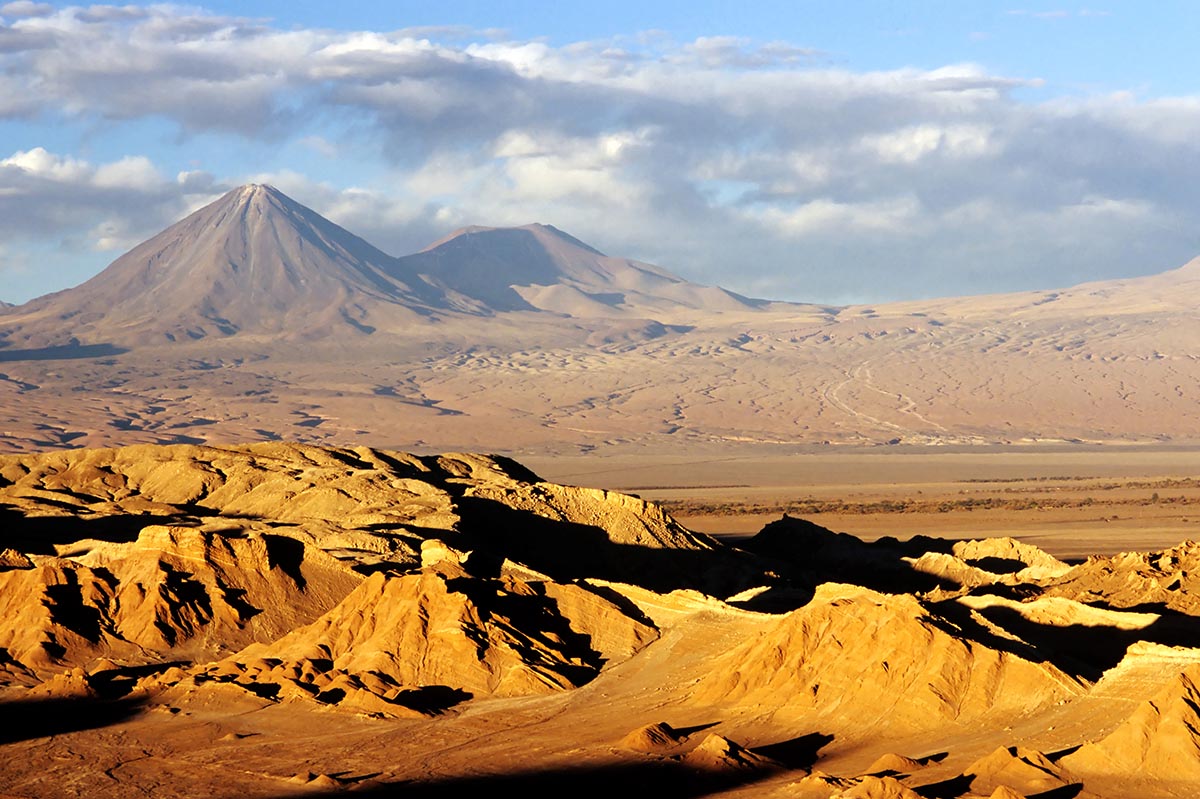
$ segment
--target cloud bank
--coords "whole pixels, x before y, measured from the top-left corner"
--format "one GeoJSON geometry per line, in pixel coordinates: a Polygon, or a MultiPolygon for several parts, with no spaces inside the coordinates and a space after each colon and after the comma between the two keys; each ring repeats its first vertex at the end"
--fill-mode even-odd
{"type": "Polygon", "coordinates": [[[1037,79],[994,74],[974,63],[862,73],[833,66],[819,49],[714,36],[681,43],[653,34],[559,46],[465,30],[340,31],[278,28],[268,21],[223,17],[177,6],[57,8],[19,1],[0,9],[0,119],[31,126],[57,124],[118,138],[125,127],[153,120],[174,130],[170,147],[184,154],[197,136],[227,142],[230,149],[267,144],[307,154],[296,163],[254,174],[213,161],[179,174],[166,174],[161,148],[98,164],[36,143],[0,156],[0,232],[12,243],[107,251],[125,247],[221,191],[248,179],[267,180],[392,253],[406,252],[459,225],[550,222],[609,252],[651,260],[695,279],[762,296],[840,302],[1020,289],[1160,271],[1200,253],[1200,97],[1140,99],[1128,94],[1032,101],[1022,98],[1037,79]],[[326,176],[339,159],[369,167],[376,177],[350,184],[326,176]]]}

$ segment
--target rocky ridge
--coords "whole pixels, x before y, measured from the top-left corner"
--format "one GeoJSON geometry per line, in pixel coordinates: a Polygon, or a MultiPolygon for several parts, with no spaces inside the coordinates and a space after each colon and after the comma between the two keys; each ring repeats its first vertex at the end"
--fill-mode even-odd
{"type": "MultiPolygon", "coordinates": [[[[0,706],[12,709],[56,701],[118,713],[135,703],[147,728],[170,734],[169,718],[213,719],[216,707],[244,713],[319,714],[323,724],[428,724],[419,735],[454,736],[478,719],[579,717],[572,749],[681,786],[775,786],[797,796],[911,797],[1114,796],[1105,786],[1144,792],[1200,783],[1196,679],[1200,661],[1190,573],[1196,546],[1066,564],[1014,539],[947,542],[931,539],[863,541],[786,517],[738,547],[689,531],[655,504],[617,493],[547,483],[510,459],[470,454],[417,455],[373,449],[263,445],[136,447],[0,457],[0,706]],[[631,717],[594,715],[611,693],[631,717]],[[954,741],[947,750],[920,747],[934,741],[954,741]]],[[[317,765],[285,776],[308,790],[346,788],[345,771],[317,765]]]]}

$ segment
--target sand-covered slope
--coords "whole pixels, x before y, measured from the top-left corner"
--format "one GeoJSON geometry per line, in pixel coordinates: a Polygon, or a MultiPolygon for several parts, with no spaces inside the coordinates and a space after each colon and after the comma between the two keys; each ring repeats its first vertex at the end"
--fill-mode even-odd
{"type": "Polygon", "coordinates": [[[1113,731],[1098,741],[1087,743],[1063,761],[1081,773],[1132,776],[1171,781],[1200,781],[1200,688],[1196,685],[1200,675],[1200,666],[1192,666],[1168,681],[1154,697],[1143,702],[1113,731]]]}

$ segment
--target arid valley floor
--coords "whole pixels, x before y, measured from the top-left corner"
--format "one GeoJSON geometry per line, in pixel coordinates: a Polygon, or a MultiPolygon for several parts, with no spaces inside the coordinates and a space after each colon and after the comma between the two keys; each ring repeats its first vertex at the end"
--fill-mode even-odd
{"type": "Polygon", "coordinates": [[[651,265],[608,256],[548,225],[464,229],[412,255],[393,258],[268,186],[243,186],[167,229],[83,285],[0,311],[0,797],[184,797],[553,795],[730,796],[889,799],[1194,797],[1200,794],[1200,543],[1200,334],[1194,312],[1200,260],[1157,275],[1042,292],[848,308],[762,301],[691,283],[651,265]]]}

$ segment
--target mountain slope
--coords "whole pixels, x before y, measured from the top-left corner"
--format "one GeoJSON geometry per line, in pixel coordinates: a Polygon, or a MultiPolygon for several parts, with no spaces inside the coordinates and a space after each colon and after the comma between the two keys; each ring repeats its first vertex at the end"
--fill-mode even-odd
{"type": "Polygon", "coordinates": [[[241,333],[310,337],[340,329],[370,332],[377,317],[414,319],[427,308],[430,292],[400,283],[389,271],[394,259],[269,186],[251,185],[234,190],[130,251],[83,285],[30,301],[6,321],[21,328],[8,336],[10,342],[33,346],[64,344],[72,337],[89,342],[158,343],[241,333]]]}
{"type": "Polygon", "coordinates": [[[1092,320],[1107,316],[1137,316],[1186,313],[1194,312],[1194,298],[1200,290],[1200,258],[1195,258],[1182,266],[1162,272],[1139,277],[1092,281],[1060,289],[907,301],[877,306],[877,312],[922,312],[926,314],[942,314],[954,318],[975,320],[990,319],[1027,323],[1050,322],[1059,323],[1069,320],[1092,320]]]}
{"type": "Polygon", "coordinates": [[[467,297],[495,311],[544,310],[579,317],[603,317],[660,313],[678,309],[723,311],[756,309],[768,303],[749,299],[723,289],[693,284],[661,268],[640,262],[608,256],[550,225],[533,224],[514,228],[467,227],[456,232],[416,254],[398,259],[397,277],[416,275],[445,290],[449,297],[467,297]]]}

